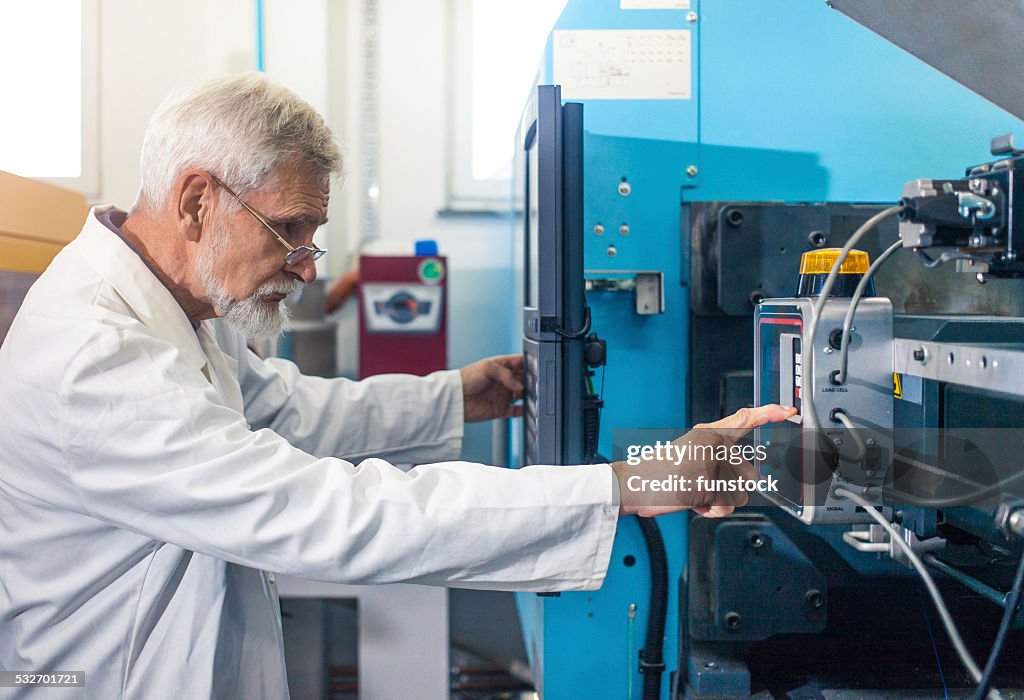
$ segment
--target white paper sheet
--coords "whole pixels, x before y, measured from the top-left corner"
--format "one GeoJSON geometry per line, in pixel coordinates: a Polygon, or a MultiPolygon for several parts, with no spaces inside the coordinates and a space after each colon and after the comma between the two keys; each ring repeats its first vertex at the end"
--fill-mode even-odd
{"type": "Polygon", "coordinates": [[[689,30],[573,30],[554,32],[553,71],[555,83],[561,85],[563,99],[691,99],[691,34],[689,30]]]}

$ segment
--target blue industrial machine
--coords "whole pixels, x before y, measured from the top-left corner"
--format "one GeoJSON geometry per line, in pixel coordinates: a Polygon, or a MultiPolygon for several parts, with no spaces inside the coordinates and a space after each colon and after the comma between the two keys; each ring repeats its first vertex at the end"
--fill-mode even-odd
{"type": "MultiPolygon", "coordinates": [[[[992,518],[999,500],[962,507],[949,488],[990,481],[991,474],[961,474],[947,455],[968,453],[972,437],[923,437],[930,430],[1002,429],[1004,438],[1024,426],[1024,392],[1011,380],[1024,334],[1024,286],[1016,278],[1020,208],[1012,143],[1003,143],[1004,164],[981,186],[964,168],[992,161],[990,139],[1022,129],[1020,121],[947,75],[954,76],[1018,116],[1024,113],[1006,66],[1023,57],[1012,30],[1023,17],[987,16],[976,4],[912,0],[882,5],[849,0],[755,3],[744,0],[571,0],[551,33],[541,70],[540,87],[524,117],[518,143],[528,209],[515,243],[526,313],[517,329],[531,363],[526,428],[512,439],[519,462],[620,459],[635,430],[655,429],[667,439],[753,403],[793,394],[794,366],[810,347],[826,384],[832,381],[833,334],[847,306],[839,297],[817,310],[812,297],[795,294],[802,254],[843,245],[870,219],[904,197],[899,231],[895,215],[878,224],[857,244],[874,261],[896,240],[919,253],[897,252],[875,277],[879,298],[865,299],[849,338],[849,402],[840,390],[817,402],[821,429],[844,430],[838,411],[858,429],[879,431],[860,457],[864,480],[831,469],[825,487],[803,488],[718,521],[678,515],[658,519],[668,573],[663,601],[648,565],[650,538],[633,518],[622,521],[602,590],[549,597],[519,594],[517,602],[535,684],[546,699],[652,697],[652,684],[662,698],[819,697],[828,689],[855,688],[899,698],[916,689],[971,688],[977,680],[961,669],[907,560],[859,505],[836,500],[835,484],[861,489],[926,557],[966,625],[969,647],[986,654],[1000,621],[1020,545],[1008,524],[1016,512],[1003,498],[1003,530],[992,518]],[[652,659],[648,626],[664,614],[661,657],[652,659]],[[550,151],[536,150],[545,119],[551,120],[550,151]],[[878,492],[902,477],[901,501],[878,492]],[[813,317],[821,328],[812,339],[801,334],[813,317]],[[980,272],[984,287],[951,267],[980,272]],[[581,244],[583,281],[572,266],[581,244]]],[[[760,467],[769,471],[786,458],[784,449],[760,467]]]]}

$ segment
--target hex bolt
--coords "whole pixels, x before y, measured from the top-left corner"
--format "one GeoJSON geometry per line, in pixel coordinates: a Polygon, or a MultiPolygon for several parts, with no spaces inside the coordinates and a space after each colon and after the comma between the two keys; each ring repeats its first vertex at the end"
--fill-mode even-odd
{"type": "Polygon", "coordinates": [[[1018,510],[1008,518],[1007,526],[1010,531],[1020,536],[1024,536],[1024,512],[1018,510]]]}
{"type": "Polygon", "coordinates": [[[994,519],[997,527],[1006,535],[1024,536],[1024,500],[1018,499],[1005,502],[1000,504],[996,511],[994,519]]]}
{"type": "Polygon", "coordinates": [[[628,196],[631,192],[631,187],[629,183],[625,181],[623,181],[618,184],[617,190],[620,195],[624,197],[628,196]]]}
{"type": "Polygon", "coordinates": [[[686,168],[685,172],[688,177],[693,178],[698,175],[698,169],[696,165],[691,164],[686,168]]]}
{"type": "Polygon", "coordinates": [[[805,601],[807,605],[813,609],[819,609],[823,607],[824,603],[824,596],[818,589],[809,589],[805,595],[805,601]]]}
{"type": "Polygon", "coordinates": [[[742,620],[740,614],[734,611],[729,611],[724,617],[725,624],[728,629],[734,631],[740,628],[742,620]]]}
{"type": "Polygon", "coordinates": [[[925,350],[922,346],[913,350],[912,356],[915,361],[924,363],[926,356],[925,350]]]}
{"type": "Polygon", "coordinates": [[[599,236],[603,235],[605,230],[602,224],[599,223],[594,226],[593,231],[595,235],[599,236]]]}
{"type": "Polygon", "coordinates": [[[609,245],[607,249],[607,256],[610,257],[615,257],[617,254],[617,250],[615,246],[613,245],[609,245]]]}
{"type": "Polygon", "coordinates": [[[630,227],[626,223],[622,223],[619,228],[619,234],[625,236],[629,235],[630,231],[630,227]]]}

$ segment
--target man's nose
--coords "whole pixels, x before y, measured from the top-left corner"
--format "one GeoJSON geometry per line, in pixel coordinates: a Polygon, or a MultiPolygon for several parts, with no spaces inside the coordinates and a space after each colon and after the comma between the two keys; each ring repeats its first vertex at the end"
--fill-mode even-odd
{"type": "Polygon", "coordinates": [[[310,284],[316,279],[317,273],[315,263],[311,256],[294,264],[285,266],[285,271],[301,280],[304,284],[310,284]]]}

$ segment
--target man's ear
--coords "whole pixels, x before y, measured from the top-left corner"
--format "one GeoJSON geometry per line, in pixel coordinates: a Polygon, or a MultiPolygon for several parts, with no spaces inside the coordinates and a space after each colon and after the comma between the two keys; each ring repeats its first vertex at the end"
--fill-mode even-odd
{"type": "Polygon", "coordinates": [[[178,232],[188,241],[196,243],[200,240],[204,225],[211,215],[211,207],[214,200],[215,184],[210,174],[200,169],[189,169],[181,173],[175,181],[171,202],[178,232]]]}

